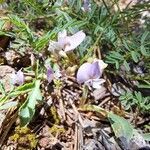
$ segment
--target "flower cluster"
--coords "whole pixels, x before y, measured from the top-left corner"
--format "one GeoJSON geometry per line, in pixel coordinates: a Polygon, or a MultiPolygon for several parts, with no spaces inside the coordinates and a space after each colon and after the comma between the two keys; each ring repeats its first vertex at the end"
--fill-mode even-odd
{"type": "MultiPolygon", "coordinates": [[[[85,62],[87,63],[82,64],[78,70],[77,75],[77,81],[80,85],[81,84],[83,83],[89,87],[91,87],[96,88],[96,89],[101,87],[101,84],[105,82],[105,80],[101,78],[103,71],[107,66],[102,60],[96,59],[91,63],[85,62]]],[[[83,31],[80,31],[71,36],[67,36],[67,31],[65,30],[63,31],[58,33],[58,40],[59,41],[55,42],[55,50],[61,51],[62,50],[65,52],[71,51],[75,49],[75,48],[81,44],[85,38],[86,35],[85,34],[83,31]]],[[[49,82],[51,82],[54,77],[54,72],[51,70],[53,69],[49,67],[47,70],[47,77],[49,82]]],[[[51,51],[52,51],[51,46],[50,44],[49,49],[51,51]]]]}
{"type": "MultiPolygon", "coordinates": [[[[96,59],[91,63],[87,62],[81,65],[77,72],[77,81],[79,84],[83,84],[83,83],[89,87],[90,89],[90,87],[97,88],[95,89],[101,88],[101,84],[105,82],[105,80],[101,78],[103,71],[107,66],[102,60],[96,59]]],[[[58,33],[58,40],[59,41],[55,42],[55,50],[61,51],[62,50],[65,52],[71,51],[81,44],[85,38],[86,34],[82,31],[80,31],[71,36],[67,36],[67,34],[66,30],[63,31],[58,33]]],[[[46,72],[48,82],[51,83],[53,79],[58,79],[61,75],[59,68],[55,69],[55,71],[52,69],[50,65],[45,66],[47,70],[47,74],[46,72]]],[[[20,69],[17,73],[13,73],[12,76],[12,83],[15,85],[22,85],[24,82],[24,75],[22,71],[20,69]]],[[[49,50],[51,50],[51,46],[49,46],[49,50]]]]}
{"type": "MultiPolygon", "coordinates": [[[[83,31],[79,31],[73,35],[71,36],[67,36],[67,32],[68,31],[64,30],[63,31],[58,33],[58,38],[56,42],[54,41],[50,41],[48,50],[53,53],[56,53],[56,55],[60,54],[63,55],[65,54],[62,52],[67,52],[72,51],[76,48],[82,43],[86,36],[84,32],[83,31]]],[[[61,75],[61,74],[59,70],[55,71],[49,66],[45,67],[47,68],[47,79],[49,83],[53,81],[52,80],[56,78],[57,80],[61,75]]]]}

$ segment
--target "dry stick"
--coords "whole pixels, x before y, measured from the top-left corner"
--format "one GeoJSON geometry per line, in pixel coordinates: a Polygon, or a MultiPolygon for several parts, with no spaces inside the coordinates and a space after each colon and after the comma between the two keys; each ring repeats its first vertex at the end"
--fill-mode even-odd
{"type": "Polygon", "coordinates": [[[75,114],[78,118],[79,122],[83,128],[84,125],[83,121],[81,117],[81,116],[76,107],[70,98],[69,97],[69,101],[73,109],[75,114]]]}
{"type": "Polygon", "coordinates": [[[101,107],[102,106],[110,100],[110,97],[106,97],[108,98],[104,98],[106,99],[102,101],[98,106],[101,107]]]}
{"type": "Polygon", "coordinates": [[[138,121],[137,124],[138,127],[143,126],[147,124],[149,124],[150,120],[150,115],[149,117],[144,119],[142,117],[141,121],[138,121]]]}
{"type": "Polygon", "coordinates": [[[83,87],[83,92],[82,96],[80,100],[80,106],[82,106],[86,103],[88,94],[88,88],[85,84],[83,87]]]}
{"type": "Polygon", "coordinates": [[[65,112],[65,108],[64,107],[62,97],[60,89],[59,91],[59,95],[58,93],[59,97],[58,96],[59,100],[60,112],[62,113],[63,121],[66,120],[65,112]]]}
{"type": "Polygon", "coordinates": [[[12,125],[16,120],[18,115],[18,111],[16,111],[8,125],[1,137],[0,142],[0,147],[2,147],[4,141],[12,125]]]}
{"type": "Polygon", "coordinates": [[[66,119],[67,117],[66,122],[68,125],[68,126],[72,127],[73,123],[74,125],[73,116],[72,118],[69,116],[67,111],[65,112],[66,114],[66,119]]]}
{"type": "Polygon", "coordinates": [[[64,107],[62,98],[59,99],[60,112],[62,113],[63,121],[67,120],[66,119],[65,112],[65,108],[64,107]]]}
{"type": "Polygon", "coordinates": [[[78,127],[76,123],[75,128],[75,137],[74,146],[74,150],[78,150],[78,127]]]}
{"type": "Polygon", "coordinates": [[[84,126],[83,121],[80,114],[77,109],[72,100],[69,98],[69,101],[73,109],[75,114],[78,118],[80,124],[78,128],[78,124],[76,124],[76,130],[77,134],[76,132],[77,143],[75,143],[75,147],[74,150],[82,150],[81,146],[83,145],[83,134],[81,135],[81,131],[82,127],[84,126]],[[81,138],[81,137],[82,135],[82,141],[81,138]],[[79,127],[80,130],[78,130],[79,127]],[[80,140],[80,141],[78,140],[79,138],[80,140]]]}
{"type": "Polygon", "coordinates": [[[79,124],[78,135],[78,139],[80,139],[78,143],[78,150],[82,150],[83,149],[82,145],[83,147],[83,135],[82,128],[79,124]]]}
{"type": "MultiPolygon", "coordinates": [[[[8,122],[8,119],[6,118],[12,118],[10,116],[13,114],[11,113],[16,111],[16,110],[15,106],[14,108],[9,108],[7,112],[6,113],[5,118],[2,123],[2,126],[5,126],[8,122]]],[[[0,129],[0,134],[1,136],[2,128],[2,127],[0,129]]]]}
{"type": "Polygon", "coordinates": [[[140,109],[136,108],[136,112],[133,114],[134,120],[133,121],[135,122],[133,122],[135,126],[137,123],[139,114],[139,110],[140,109]]]}
{"type": "Polygon", "coordinates": [[[67,110],[65,111],[68,116],[72,119],[75,117],[67,110]]]}
{"type": "Polygon", "coordinates": [[[44,126],[44,124],[41,125],[40,123],[39,125],[35,126],[33,130],[31,131],[34,133],[38,133],[44,126]]]}
{"type": "Polygon", "coordinates": [[[94,50],[96,50],[95,54],[97,51],[97,55],[98,59],[102,59],[101,51],[99,47],[99,46],[94,50]]]}

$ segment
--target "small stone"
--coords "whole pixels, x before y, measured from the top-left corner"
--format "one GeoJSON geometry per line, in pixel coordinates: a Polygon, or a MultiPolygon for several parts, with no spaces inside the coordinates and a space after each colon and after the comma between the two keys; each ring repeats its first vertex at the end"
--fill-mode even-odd
{"type": "Polygon", "coordinates": [[[48,137],[45,137],[39,140],[39,144],[42,148],[46,148],[49,144],[50,140],[48,137]]]}
{"type": "Polygon", "coordinates": [[[100,89],[98,89],[94,90],[93,95],[95,99],[96,100],[101,99],[105,96],[106,92],[106,88],[102,86],[100,89]]]}
{"type": "Polygon", "coordinates": [[[16,71],[11,67],[6,65],[2,65],[1,67],[0,65],[0,81],[3,83],[5,91],[7,92],[11,90],[11,83],[10,85],[11,75],[12,73],[16,71]]]}

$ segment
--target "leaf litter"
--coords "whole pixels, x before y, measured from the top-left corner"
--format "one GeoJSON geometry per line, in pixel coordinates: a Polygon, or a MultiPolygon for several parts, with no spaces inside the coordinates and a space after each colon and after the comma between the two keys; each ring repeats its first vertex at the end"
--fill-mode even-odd
{"type": "MultiPolygon", "coordinates": [[[[90,88],[85,85],[81,86],[76,80],[75,76],[77,69],[75,65],[79,66],[79,62],[75,64],[77,58],[72,59],[71,52],[65,54],[68,60],[61,58],[55,58],[53,62],[57,62],[58,66],[61,66],[61,77],[51,79],[47,82],[47,77],[37,74],[43,70],[38,66],[44,66],[45,60],[48,59],[46,53],[37,53],[33,51],[27,46],[23,47],[24,50],[29,49],[25,52],[19,53],[15,51],[11,54],[11,49],[9,49],[8,41],[2,43],[7,43],[5,46],[0,43],[0,47],[3,49],[0,56],[5,59],[0,67],[1,74],[0,77],[5,84],[1,83],[1,91],[0,100],[2,108],[0,111],[1,118],[0,123],[0,146],[2,150],[11,149],[34,149],[41,150],[48,149],[57,150],[61,149],[68,150],[130,150],[137,150],[143,147],[149,149],[149,145],[141,134],[149,132],[149,123],[150,119],[147,114],[142,115],[138,112],[139,110],[133,107],[130,111],[126,111],[124,107],[119,100],[119,96],[126,91],[130,92],[130,91],[134,90],[131,85],[131,81],[124,78],[123,74],[119,75],[115,75],[108,72],[104,72],[103,76],[105,82],[95,90],[89,83],[90,88]],[[18,72],[21,68],[25,77],[25,85],[21,85],[20,87],[10,87],[11,76],[4,78],[14,71],[18,72]],[[69,68],[66,64],[69,59],[72,68],[69,68]],[[2,107],[9,103],[12,104],[10,108],[2,107]],[[19,115],[27,118],[23,120],[17,116],[19,115]],[[32,53],[36,58],[30,58],[32,53]],[[13,105],[13,102],[20,102],[13,105]],[[34,77],[36,81],[32,81],[34,77]],[[147,128],[143,128],[143,126],[147,126],[147,128]],[[8,56],[13,55],[12,58],[8,56]],[[34,73],[30,67],[35,71],[34,73]],[[7,51],[4,50],[8,47],[7,51]],[[25,127],[21,127],[22,124],[25,127]]],[[[99,47],[95,46],[96,51],[100,51],[99,47]]],[[[22,29],[24,23],[19,22],[22,29]]],[[[99,54],[98,59],[103,57],[103,55],[99,54]]],[[[135,93],[134,100],[136,95],[139,99],[139,94],[135,93]]],[[[26,31],[29,32],[28,28],[25,24],[26,31]]],[[[51,59],[54,57],[50,53],[51,59]]],[[[3,36],[2,40],[6,40],[3,36]]],[[[93,77],[89,75],[91,78],[93,81],[93,77]]],[[[70,45],[63,45],[69,47],[70,45]]],[[[62,55],[64,58],[64,53],[62,55]]]]}

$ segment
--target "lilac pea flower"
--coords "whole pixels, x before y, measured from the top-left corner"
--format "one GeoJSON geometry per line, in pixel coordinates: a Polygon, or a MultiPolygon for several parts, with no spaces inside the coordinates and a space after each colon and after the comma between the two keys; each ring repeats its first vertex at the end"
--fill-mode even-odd
{"type": "Polygon", "coordinates": [[[91,11],[91,5],[89,0],[83,0],[83,7],[80,8],[85,12],[87,12],[91,11]]]}
{"type": "Polygon", "coordinates": [[[89,63],[87,62],[80,66],[79,70],[78,68],[77,77],[77,82],[81,84],[83,83],[88,86],[91,87],[92,85],[92,87],[97,89],[101,87],[101,84],[105,82],[105,80],[104,79],[100,79],[100,78],[102,75],[102,73],[105,67],[106,69],[107,65],[108,64],[106,64],[101,60],[96,59],[93,63],[89,63]]]}
{"type": "Polygon", "coordinates": [[[58,69],[54,71],[50,66],[45,67],[47,68],[47,74],[46,72],[47,76],[47,79],[50,84],[52,81],[52,80],[57,79],[58,79],[62,76],[60,70],[58,69]]]}
{"type": "Polygon", "coordinates": [[[85,38],[86,35],[85,34],[83,31],[79,31],[73,35],[71,36],[67,36],[67,32],[68,31],[64,30],[63,31],[58,33],[58,40],[57,42],[53,41],[50,41],[49,44],[48,51],[53,52],[54,55],[55,53],[57,57],[58,54],[64,57],[66,57],[66,52],[74,50],[74,49],[82,43],[85,38]]]}
{"type": "Polygon", "coordinates": [[[53,69],[49,66],[47,68],[47,73],[46,73],[47,75],[47,79],[50,84],[54,78],[54,73],[53,69]]]}
{"type": "Polygon", "coordinates": [[[19,71],[15,73],[14,71],[11,76],[13,86],[14,85],[20,85],[24,84],[25,78],[23,73],[20,69],[19,71]]]}
{"type": "Polygon", "coordinates": [[[63,49],[65,52],[73,50],[82,43],[85,38],[86,35],[85,34],[83,31],[79,31],[73,35],[71,36],[67,36],[67,31],[65,30],[63,31],[58,33],[58,40],[57,45],[61,48],[59,49],[63,49]]]}
{"type": "Polygon", "coordinates": [[[77,80],[79,84],[80,82],[80,84],[85,82],[89,80],[90,79],[99,78],[100,76],[100,72],[98,62],[91,63],[93,64],[86,62],[88,63],[83,63],[85,64],[81,65],[77,73],[77,80]]]}

